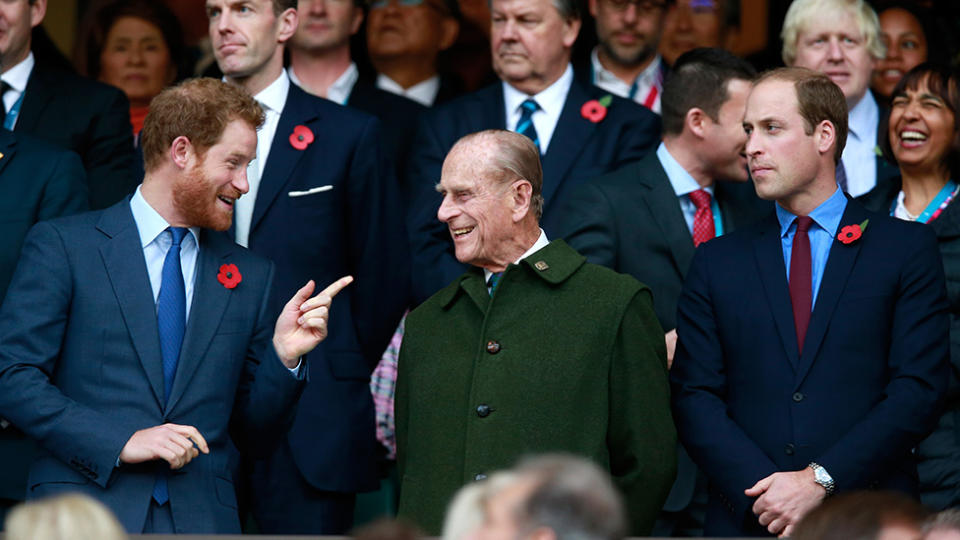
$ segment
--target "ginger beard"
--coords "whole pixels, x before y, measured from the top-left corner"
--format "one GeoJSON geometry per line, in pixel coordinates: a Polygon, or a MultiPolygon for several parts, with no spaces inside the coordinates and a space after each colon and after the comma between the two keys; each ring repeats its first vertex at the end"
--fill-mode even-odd
{"type": "Polygon", "coordinates": [[[203,171],[203,157],[200,162],[192,171],[185,171],[174,186],[173,195],[174,204],[180,213],[190,225],[221,231],[227,230],[232,224],[234,203],[243,194],[229,183],[221,186],[216,185],[203,171]],[[230,201],[228,205],[224,198],[230,201]]]}

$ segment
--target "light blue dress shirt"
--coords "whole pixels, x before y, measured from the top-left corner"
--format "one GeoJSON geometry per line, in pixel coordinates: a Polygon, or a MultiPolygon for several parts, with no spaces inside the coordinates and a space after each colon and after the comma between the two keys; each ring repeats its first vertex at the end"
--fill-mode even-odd
{"type": "Polygon", "coordinates": [[[661,141],[657,149],[656,154],[678,198],[679,204],[689,231],[692,237],[696,206],[689,197],[690,192],[703,189],[711,195],[711,208],[713,216],[715,229],[715,236],[720,237],[723,233],[723,226],[722,217],[719,206],[714,195],[714,185],[702,188],[699,184],[672,156],[661,141]]]}
{"type": "MultiPolygon", "coordinates": [[[[847,199],[838,187],[834,194],[809,214],[814,223],[808,231],[811,249],[812,298],[811,311],[814,307],[830,250],[838,231],[839,225],[847,204],[847,199]]],[[[797,229],[795,222],[797,217],[777,204],[776,209],[777,218],[780,224],[780,235],[788,282],[789,278],[793,240],[797,229]]]]}

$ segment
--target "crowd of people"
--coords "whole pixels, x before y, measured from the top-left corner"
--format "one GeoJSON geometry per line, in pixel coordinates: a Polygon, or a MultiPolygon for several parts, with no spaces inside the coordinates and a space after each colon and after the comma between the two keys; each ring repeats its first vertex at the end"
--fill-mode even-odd
{"type": "Polygon", "coordinates": [[[42,42],[48,0],[7,0],[0,10],[0,183],[8,187],[0,270],[0,517],[26,499],[40,499],[9,513],[8,538],[31,522],[56,527],[59,513],[115,534],[139,533],[345,534],[367,518],[359,494],[381,490],[383,512],[403,520],[356,531],[359,537],[438,535],[451,539],[778,535],[800,538],[960,538],[960,424],[960,206],[960,75],[951,8],[931,1],[799,0],[784,3],[779,68],[748,55],[750,0],[222,0],[105,0],[92,2],[81,21],[72,69],[42,42]]]}

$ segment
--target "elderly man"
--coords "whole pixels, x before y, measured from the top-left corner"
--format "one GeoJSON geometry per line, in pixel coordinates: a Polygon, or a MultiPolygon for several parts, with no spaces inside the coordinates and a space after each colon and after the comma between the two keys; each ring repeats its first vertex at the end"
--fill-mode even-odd
{"type": "Polygon", "coordinates": [[[589,0],[589,12],[595,18],[598,43],[590,56],[589,75],[592,83],[616,95],[630,99],[659,114],[661,110],[661,101],[666,65],[657,51],[669,0],[589,0]]]}
{"type": "Polygon", "coordinates": [[[625,514],[622,501],[606,473],[594,464],[571,456],[561,455],[545,455],[526,459],[508,473],[503,486],[491,486],[492,491],[480,501],[483,506],[483,520],[471,537],[480,540],[524,539],[547,540],[619,540],[625,536],[625,514]]]}
{"type": "Polygon", "coordinates": [[[526,452],[565,451],[591,459],[609,471],[627,499],[635,534],[646,535],[668,492],[675,473],[675,434],[669,410],[663,333],[656,319],[649,290],[632,278],[589,263],[562,241],[549,242],[538,222],[542,205],[542,176],[536,146],[525,136],[493,129],[468,136],[456,143],[445,161],[438,189],[444,198],[437,214],[455,242],[457,259],[473,267],[410,314],[400,356],[396,405],[399,473],[402,479],[399,513],[434,533],[438,532],[444,507],[459,486],[509,465],[526,452]]]}
{"type": "Polygon", "coordinates": [[[837,165],[837,182],[845,192],[854,197],[867,193],[876,185],[898,175],[898,170],[886,162],[877,150],[878,136],[886,136],[877,130],[882,116],[877,102],[869,88],[875,62],[885,56],[877,15],[864,0],[795,0],[787,11],[781,35],[783,41],[782,58],[787,66],[803,67],[824,73],[842,89],[849,112],[849,134],[841,163],[837,165]]]}
{"type": "Polygon", "coordinates": [[[569,57],[581,25],[576,1],[569,0],[492,0],[491,44],[494,68],[501,81],[429,112],[423,116],[407,176],[410,201],[408,221],[413,253],[414,297],[419,303],[464,272],[465,266],[457,262],[449,236],[435,217],[437,199],[433,187],[447,152],[461,136],[485,129],[508,129],[530,137],[543,158],[544,186],[543,227],[550,234],[562,217],[553,208],[575,187],[591,178],[636,160],[655,148],[660,132],[658,117],[645,108],[574,79],[569,57]]]}
{"type": "Polygon", "coordinates": [[[289,425],[306,376],[303,357],[326,337],[330,298],[351,280],[345,277],[311,300],[312,280],[287,303],[279,318],[268,308],[275,266],[235,245],[224,232],[232,223],[234,203],[248,188],[246,165],[256,154],[256,129],[263,121],[263,110],[242,90],[211,79],[197,79],[168,90],[154,99],[142,133],[146,176],[133,196],[107,209],[37,224],[30,232],[0,315],[0,414],[38,441],[41,451],[30,469],[29,498],[79,491],[106,503],[129,533],[239,533],[234,484],[237,445],[252,454],[269,452],[289,425]]]}
{"type": "Polygon", "coordinates": [[[834,174],[845,142],[847,113],[843,93],[825,75],[799,68],[785,68],[761,76],[748,97],[743,124],[747,134],[746,154],[759,197],[776,201],[776,214],[752,226],[706,243],[694,255],[677,308],[678,347],[671,373],[677,428],[685,448],[710,479],[710,491],[705,528],[705,536],[743,536],[772,533],[788,536],[800,518],[831,493],[870,488],[917,493],[917,471],[912,449],[935,425],[948,380],[948,323],[944,274],[933,229],[868,212],[838,189],[834,174]]]}

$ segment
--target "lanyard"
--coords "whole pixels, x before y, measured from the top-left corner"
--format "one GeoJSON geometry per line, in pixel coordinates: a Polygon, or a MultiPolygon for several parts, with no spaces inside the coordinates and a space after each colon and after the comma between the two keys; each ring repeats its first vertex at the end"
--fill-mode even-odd
{"type": "MultiPolygon", "coordinates": [[[[640,103],[647,108],[652,110],[658,96],[659,95],[658,84],[662,84],[662,71],[658,70],[657,76],[655,81],[651,86],[644,100],[640,103]]],[[[638,91],[638,85],[641,75],[638,75],[631,85],[626,97],[631,101],[635,101],[636,95],[638,91]]],[[[595,69],[591,61],[590,70],[592,84],[597,85],[597,78],[595,69]]]]}
{"type": "MultiPolygon", "coordinates": [[[[917,217],[916,221],[922,223],[927,223],[937,218],[944,207],[948,205],[956,195],[958,184],[952,180],[948,181],[933,200],[927,206],[921,214],[917,217]]],[[[894,216],[897,204],[897,198],[895,198],[890,209],[890,215],[894,216]]]]}
{"type": "MultiPolygon", "coordinates": [[[[21,92],[19,97],[6,115],[3,127],[8,130],[13,130],[20,111],[25,92],[21,92]]],[[[1,102],[0,106],[2,106],[1,102]]]]}

